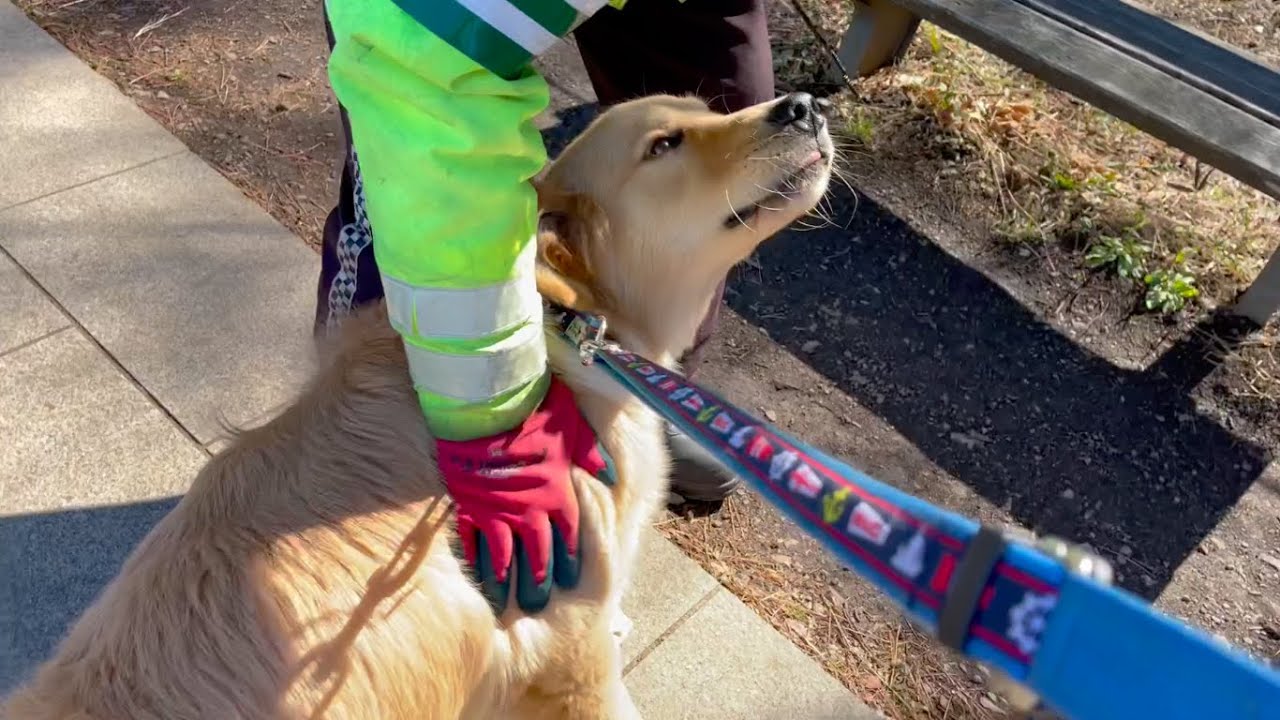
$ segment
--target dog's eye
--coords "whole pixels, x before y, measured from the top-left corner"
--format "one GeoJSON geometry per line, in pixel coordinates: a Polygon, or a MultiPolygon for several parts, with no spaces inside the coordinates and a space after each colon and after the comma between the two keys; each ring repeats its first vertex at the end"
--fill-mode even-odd
{"type": "Polygon", "coordinates": [[[651,143],[647,154],[649,158],[656,158],[680,146],[684,138],[683,132],[678,131],[671,134],[657,138],[651,143]]]}

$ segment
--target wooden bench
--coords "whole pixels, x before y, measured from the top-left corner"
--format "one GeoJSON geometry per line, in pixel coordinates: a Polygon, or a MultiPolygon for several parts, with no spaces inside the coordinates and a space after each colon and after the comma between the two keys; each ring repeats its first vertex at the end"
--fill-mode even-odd
{"type": "MultiPolygon", "coordinates": [[[[905,50],[922,18],[968,41],[1280,200],[1280,74],[1241,52],[1119,0],[854,0],[855,13],[838,52],[847,71],[867,76],[896,61],[905,50]]],[[[1237,300],[1233,311],[1261,325],[1280,309],[1280,248],[1248,289],[1237,300]]]]}

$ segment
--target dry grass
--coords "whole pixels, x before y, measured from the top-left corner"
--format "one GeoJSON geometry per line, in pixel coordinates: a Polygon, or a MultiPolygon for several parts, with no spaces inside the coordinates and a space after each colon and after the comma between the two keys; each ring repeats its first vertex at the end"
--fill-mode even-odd
{"type": "MultiPolygon", "coordinates": [[[[855,83],[857,96],[846,94],[840,108],[845,135],[861,143],[877,162],[896,159],[913,163],[923,176],[932,176],[936,191],[948,197],[956,212],[974,220],[976,229],[1002,241],[1031,246],[1058,244],[1078,254],[1081,264],[1090,246],[1106,237],[1130,238],[1148,248],[1142,268],[1148,272],[1176,268],[1195,279],[1203,294],[1199,301],[1210,306],[1226,301],[1251,281],[1280,240],[1280,210],[1274,201],[1128,125],[1044,83],[951,34],[925,22],[901,65],[855,83]]],[[[778,48],[781,81],[800,86],[826,76],[827,57],[804,26],[783,14],[777,23],[787,39],[778,48]]],[[[840,37],[851,11],[847,2],[804,3],[824,34],[833,43],[840,37]]],[[[1258,48],[1266,57],[1272,45],[1258,48]]],[[[1256,36],[1253,25],[1242,30],[1256,36]]],[[[1134,291],[1142,291],[1140,276],[1134,291]]]]}
{"type": "Polygon", "coordinates": [[[1274,403],[1280,396],[1280,321],[1273,321],[1264,332],[1235,348],[1220,347],[1221,360],[1228,373],[1239,380],[1234,391],[1238,398],[1272,408],[1274,403]]]}
{"type": "Polygon", "coordinates": [[[1043,84],[964,41],[927,24],[901,67],[859,82],[862,104],[844,109],[850,136],[869,138],[874,153],[919,152],[919,147],[895,148],[893,133],[877,133],[878,128],[927,127],[939,190],[956,197],[958,203],[984,209],[990,235],[1005,242],[1039,245],[1056,243],[1076,252],[1081,264],[1091,247],[1107,238],[1123,239],[1144,250],[1135,286],[1152,272],[1176,269],[1195,280],[1207,305],[1226,302],[1251,281],[1280,240],[1276,202],[1124,123],[1043,84]]]}

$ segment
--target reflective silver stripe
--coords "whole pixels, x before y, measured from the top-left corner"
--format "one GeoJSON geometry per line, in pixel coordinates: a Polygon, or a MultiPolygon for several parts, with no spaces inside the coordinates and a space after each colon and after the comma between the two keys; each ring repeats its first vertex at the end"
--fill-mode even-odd
{"type": "Polygon", "coordinates": [[[391,323],[401,334],[425,338],[468,339],[483,338],[540,319],[542,307],[535,280],[536,242],[530,242],[515,262],[515,276],[506,282],[474,288],[452,288],[418,287],[384,275],[382,279],[391,323]]]}
{"type": "Polygon", "coordinates": [[[538,56],[550,49],[559,39],[556,35],[547,30],[507,0],[456,0],[482,20],[533,55],[538,56]]]}
{"type": "Polygon", "coordinates": [[[470,403],[484,402],[536,379],[546,369],[546,353],[543,323],[535,323],[522,329],[484,353],[473,355],[460,355],[434,352],[406,342],[405,346],[411,376],[417,389],[441,396],[470,403]]]}
{"type": "Polygon", "coordinates": [[[579,12],[579,17],[575,25],[579,24],[586,19],[604,7],[608,2],[608,0],[563,0],[569,5],[579,12]]]}

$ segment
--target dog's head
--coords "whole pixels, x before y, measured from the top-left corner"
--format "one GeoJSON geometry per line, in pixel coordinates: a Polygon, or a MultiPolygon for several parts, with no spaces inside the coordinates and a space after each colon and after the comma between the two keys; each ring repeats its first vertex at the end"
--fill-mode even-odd
{"type": "Polygon", "coordinates": [[[747,257],[763,241],[814,207],[828,186],[833,148],[823,111],[827,103],[805,94],[793,94],[728,115],[712,112],[703,101],[689,97],[652,96],[616,106],[602,114],[556,159],[538,185],[541,216],[539,227],[539,288],[545,297],[571,308],[604,314],[614,326],[627,329],[652,352],[680,353],[687,346],[716,285],[731,267],[747,257]]]}

